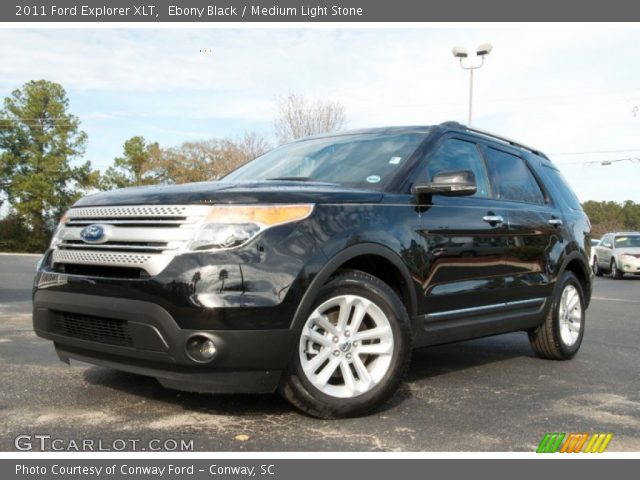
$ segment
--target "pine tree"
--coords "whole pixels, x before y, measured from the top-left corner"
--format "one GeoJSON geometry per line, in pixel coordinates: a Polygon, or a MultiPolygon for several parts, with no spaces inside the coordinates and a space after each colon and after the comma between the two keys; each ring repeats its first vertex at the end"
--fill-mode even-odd
{"type": "Polygon", "coordinates": [[[84,153],[88,136],[79,128],[80,120],[68,112],[69,102],[62,85],[43,80],[29,81],[4,99],[4,107],[0,112],[0,194],[4,194],[16,215],[26,223],[31,230],[34,244],[44,249],[58,219],[70,205],[82,195],[84,189],[97,185],[99,174],[92,170],[90,161],[73,167],[70,162],[84,153]]]}

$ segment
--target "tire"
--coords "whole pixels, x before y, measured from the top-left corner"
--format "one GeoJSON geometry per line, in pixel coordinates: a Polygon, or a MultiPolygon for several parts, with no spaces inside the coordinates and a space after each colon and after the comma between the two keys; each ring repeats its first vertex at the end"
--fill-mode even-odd
{"type": "Polygon", "coordinates": [[[541,358],[556,360],[567,360],[573,358],[580,348],[584,334],[585,326],[585,305],[583,289],[577,277],[571,272],[567,271],[562,274],[555,288],[552,306],[544,322],[534,330],[529,332],[529,338],[532,349],[541,358]],[[576,304],[572,306],[576,300],[576,304]]]}
{"type": "Polygon", "coordinates": [[[598,277],[602,277],[603,275],[602,269],[598,266],[598,262],[596,257],[594,257],[592,268],[594,275],[598,277]]]}
{"type": "Polygon", "coordinates": [[[616,260],[612,258],[610,269],[610,274],[612,279],[618,280],[622,279],[624,274],[617,266],[616,260]]]}
{"type": "Polygon", "coordinates": [[[409,316],[400,298],[388,285],[372,275],[356,270],[341,270],[321,289],[298,335],[298,341],[288,369],[284,374],[278,390],[283,397],[296,407],[309,415],[321,418],[339,418],[359,416],[367,413],[380,406],[397,390],[409,367],[412,348],[412,332],[409,316]],[[380,334],[369,339],[373,333],[365,333],[375,328],[380,334]]]}

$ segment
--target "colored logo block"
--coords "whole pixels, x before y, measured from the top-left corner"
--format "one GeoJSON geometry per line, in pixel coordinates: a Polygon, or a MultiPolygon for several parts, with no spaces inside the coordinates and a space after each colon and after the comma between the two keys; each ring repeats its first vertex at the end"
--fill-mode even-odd
{"type": "Polygon", "coordinates": [[[603,453],[613,437],[613,433],[600,433],[578,432],[564,433],[555,432],[551,433],[546,433],[538,447],[535,453],[603,453]]]}

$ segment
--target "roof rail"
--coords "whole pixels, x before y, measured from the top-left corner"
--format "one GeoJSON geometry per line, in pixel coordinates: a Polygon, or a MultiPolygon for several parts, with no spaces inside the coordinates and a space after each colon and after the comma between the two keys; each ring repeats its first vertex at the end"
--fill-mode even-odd
{"type": "Polygon", "coordinates": [[[539,150],[501,135],[499,135],[489,131],[464,125],[454,121],[448,121],[440,124],[440,126],[457,128],[489,137],[503,142],[510,145],[526,149],[527,150],[546,159],[549,159],[544,153],[539,150]]]}

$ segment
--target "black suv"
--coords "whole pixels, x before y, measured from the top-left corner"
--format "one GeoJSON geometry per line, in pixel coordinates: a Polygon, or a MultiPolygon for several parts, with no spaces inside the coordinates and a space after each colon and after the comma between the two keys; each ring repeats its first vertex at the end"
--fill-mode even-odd
{"type": "Polygon", "coordinates": [[[65,214],[39,267],[34,284],[34,327],[39,336],[52,340],[61,361],[72,359],[154,377],[169,388],[203,392],[278,392],[310,415],[329,418],[361,414],[379,405],[396,390],[408,367],[413,348],[517,331],[527,331],[533,350],[543,358],[562,360],[573,357],[581,345],[592,282],[590,266],[590,224],[577,199],[550,160],[537,150],[492,134],[449,122],[437,126],[370,129],[304,139],[278,148],[237,169],[220,181],[182,185],[132,188],[95,194],[80,200],[65,214]]]}

